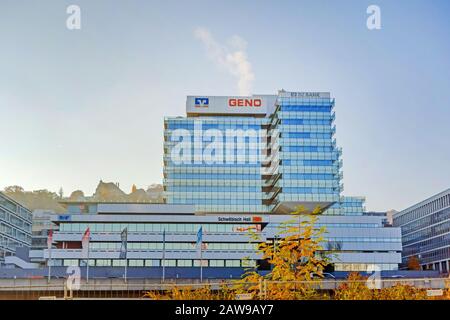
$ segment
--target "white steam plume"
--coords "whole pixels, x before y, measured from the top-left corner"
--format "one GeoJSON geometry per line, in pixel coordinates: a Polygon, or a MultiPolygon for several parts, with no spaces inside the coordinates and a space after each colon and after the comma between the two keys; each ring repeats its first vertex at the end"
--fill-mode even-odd
{"type": "Polygon", "coordinates": [[[236,35],[230,38],[227,45],[225,45],[218,43],[207,29],[199,27],[194,30],[194,36],[202,41],[206,48],[208,57],[238,79],[238,85],[239,95],[248,96],[251,92],[252,83],[255,77],[253,73],[251,64],[248,60],[246,51],[247,43],[244,39],[236,35]]]}

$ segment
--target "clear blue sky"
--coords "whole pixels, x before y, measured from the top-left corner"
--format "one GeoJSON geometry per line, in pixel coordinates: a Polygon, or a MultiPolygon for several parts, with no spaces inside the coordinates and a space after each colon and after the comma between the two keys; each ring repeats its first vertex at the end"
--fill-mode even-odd
{"type": "Polygon", "coordinates": [[[368,210],[402,209],[450,186],[450,34],[450,1],[401,1],[361,0],[349,1],[97,1],[78,0],[32,1],[2,0],[0,6],[0,133],[2,139],[0,159],[0,188],[17,183],[28,190],[43,188],[57,191],[61,185],[67,193],[80,188],[90,195],[99,180],[119,182],[127,193],[133,183],[141,187],[162,181],[163,116],[185,115],[185,96],[189,94],[224,95],[238,94],[237,79],[207,56],[204,43],[194,36],[194,30],[200,26],[209,32],[219,44],[225,44],[234,34],[247,41],[246,54],[255,78],[251,86],[254,93],[274,93],[281,88],[294,91],[330,91],[336,99],[337,142],[343,149],[345,195],[366,195],[368,210]],[[66,7],[77,3],[81,8],[82,30],[71,31],[66,28],[66,7]],[[371,31],[366,28],[366,9],[371,3],[381,7],[382,30],[371,31]]]}

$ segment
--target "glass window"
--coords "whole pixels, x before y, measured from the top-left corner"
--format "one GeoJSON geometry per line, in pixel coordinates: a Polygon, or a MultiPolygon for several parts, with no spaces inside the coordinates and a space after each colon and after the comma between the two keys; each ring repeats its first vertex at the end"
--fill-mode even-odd
{"type": "Polygon", "coordinates": [[[143,267],[144,265],[144,260],[136,259],[130,259],[128,265],[131,267],[143,267]]]}
{"type": "Polygon", "coordinates": [[[97,259],[96,262],[96,266],[99,267],[106,267],[111,266],[111,260],[107,259],[97,259]]]}
{"type": "Polygon", "coordinates": [[[192,267],[192,260],[177,260],[177,266],[182,267],[192,267]]]}
{"type": "Polygon", "coordinates": [[[121,260],[115,259],[113,260],[112,261],[112,266],[115,267],[125,267],[126,260],[121,260]]]}
{"type": "Polygon", "coordinates": [[[160,265],[160,261],[158,260],[154,260],[148,259],[146,260],[145,261],[145,266],[148,267],[159,267],[160,265]]]}
{"type": "Polygon", "coordinates": [[[77,260],[79,259],[64,259],[63,264],[65,266],[78,266],[79,261],[77,260]]]}
{"type": "Polygon", "coordinates": [[[63,260],[59,259],[52,259],[51,265],[54,266],[63,266],[63,260]]]}
{"type": "Polygon", "coordinates": [[[224,260],[210,260],[210,266],[213,267],[224,267],[225,265],[225,264],[224,260]]]}
{"type": "MultiPolygon", "coordinates": [[[[200,267],[200,260],[194,260],[194,267],[200,267]]],[[[203,267],[208,267],[208,260],[202,260],[203,267]]]]}
{"type": "Polygon", "coordinates": [[[240,260],[226,260],[226,267],[240,267],[240,260]]]}
{"type": "Polygon", "coordinates": [[[176,265],[176,260],[170,260],[166,259],[165,262],[165,266],[168,267],[175,267],[176,265]]]}

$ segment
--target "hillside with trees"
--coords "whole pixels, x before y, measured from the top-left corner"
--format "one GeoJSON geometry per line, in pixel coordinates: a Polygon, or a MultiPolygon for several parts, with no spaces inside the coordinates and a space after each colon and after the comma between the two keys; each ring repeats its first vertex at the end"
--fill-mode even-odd
{"type": "Polygon", "coordinates": [[[59,213],[66,211],[59,201],[83,201],[106,202],[130,202],[153,203],[163,203],[163,187],[159,184],[153,184],[144,189],[139,189],[133,184],[129,194],[121,190],[118,183],[106,182],[100,180],[93,195],[87,197],[82,190],[75,190],[68,197],[64,197],[62,188],[56,193],[45,189],[30,191],[26,191],[20,186],[10,186],[5,188],[3,192],[8,196],[31,210],[47,210],[59,213]]]}
{"type": "Polygon", "coordinates": [[[32,211],[37,209],[53,211],[58,212],[64,212],[64,208],[57,202],[63,199],[56,193],[46,190],[46,189],[30,191],[25,191],[22,187],[18,186],[10,186],[5,188],[3,192],[8,196],[32,211]]]}

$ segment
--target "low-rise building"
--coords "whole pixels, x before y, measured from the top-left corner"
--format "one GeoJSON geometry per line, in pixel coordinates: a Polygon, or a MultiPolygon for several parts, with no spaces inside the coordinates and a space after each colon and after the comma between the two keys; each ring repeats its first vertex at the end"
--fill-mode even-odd
{"type": "MultiPolygon", "coordinates": [[[[52,221],[60,227],[54,234],[51,258],[53,266],[85,266],[87,262],[82,249],[82,236],[88,227],[90,231],[89,263],[90,267],[124,267],[127,262],[129,267],[161,267],[164,260],[167,267],[199,267],[201,259],[204,267],[244,267],[264,264],[256,250],[257,243],[261,241],[272,243],[279,231],[279,225],[294,217],[287,215],[195,214],[194,206],[188,205],[122,203],[66,203],[67,213],[53,216],[52,221]],[[121,233],[126,227],[128,232],[127,243],[127,260],[120,258],[121,244],[121,233]],[[202,260],[196,242],[200,226],[203,232],[202,260]],[[259,241],[251,241],[248,232],[249,228],[261,235],[259,241]]],[[[401,259],[401,236],[399,228],[384,228],[382,218],[369,216],[319,215],[317,225],[326,227],[325,241],[322,245],[325,251],[333,251],[333,263],[335,271],[366,271],[376,265],[382,270],[397,270],[401,259]]],[[[44,249],[30,251],[31,262],[39,262],[44,265],[49,257],[49,250],[44,249]]]]}

